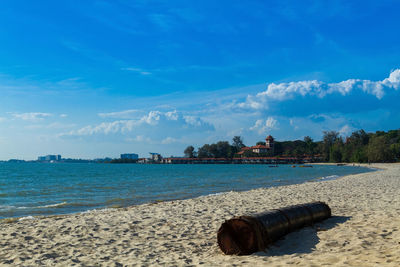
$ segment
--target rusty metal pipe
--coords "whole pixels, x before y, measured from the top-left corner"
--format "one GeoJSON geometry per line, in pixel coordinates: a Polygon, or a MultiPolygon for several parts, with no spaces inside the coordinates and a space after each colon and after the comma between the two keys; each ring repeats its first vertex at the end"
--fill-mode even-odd
{"type": "Polygon", "coordinates": [[[230,255],[248,255],[258,251],[264,250],[269,245],[290,232],[294,231],[303,227],[308,226],[328,218],[331,216],[331,210],[328,205],[322,202],[314,202],[305,204],[291,206],[262,213],[249,216],[245,216],[235,217],[224,222],[219,229],[217,236],[219,246],[224,253],[230,255]]]}

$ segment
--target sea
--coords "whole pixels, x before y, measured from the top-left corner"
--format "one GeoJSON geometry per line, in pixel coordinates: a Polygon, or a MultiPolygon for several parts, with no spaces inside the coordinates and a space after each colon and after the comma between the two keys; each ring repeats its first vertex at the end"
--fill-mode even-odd
{"type": "Polygon", "coordinates": [[[99,209],[123,207],[147,203],[192,198],[205,195],[216,194],[232,191],[243,191],[258,188],[263,188],[333,179],[346,175],[373,171],[372,169],[354,166],[314,165],[309,168],[289,165],[280,165],[273,167],[266,165],[226,164],[194,165],[190,164],[174,165],[140,164],[106,164],[84,163],[5,163],[0,163],[0,219],[11,218],[32,218],[32,216],[42,216],[83,212],[99,209]]]}

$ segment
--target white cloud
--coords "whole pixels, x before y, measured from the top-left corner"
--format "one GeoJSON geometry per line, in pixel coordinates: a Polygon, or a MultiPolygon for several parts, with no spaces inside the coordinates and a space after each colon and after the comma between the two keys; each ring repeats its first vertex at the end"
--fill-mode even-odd
{"type": "Polygon", "coordinates": [[[193,126],[200,126],[204,123],[203,122],[200,118],[193,116],[184,116],[184,119],[187,124],[193,126]]]}
{"type": "Polygon", "coordinates": [[[323,89],[324,85],[323,83],[315,80],[311,81],[304,81],[284,83],[277,84],[273,83],[269,84],[267,90],[258,94],[258,96],[265,96],[272,99],[281,100],[294,97],[294,95],[299,95],[303,96],[311,94],[313,95],[317,95],[321,96],[324,91],[323,89]]]}
{"type": "MultiPolygon", "coordinates": [[[[173,139],[165,139],[163,136],[168,133],[180,136],[185,131],[190,133],[191,131],[196,132],[215,130],[212,124],[205,122],[200,118],[192,116],[184,116],[176,111],[163,112],[157,111],[151,111],[138,119],[122,120],[118,120],[111,122],[103,122],[97,125],[89,125],[76,130],[71,131],[67,133],[61,134],[61,136],[82,136],[105,135],[120,134],[127,135],[135,132],[137,137],[144,136],[150,136],[159,138],[163,138],[158,140],[165,140],[169,142],[173,139]]],[[[140,141],[138,138],[136,141],[140,141]]]]}
{"type": "Polygon", "coordinates": [[[66,114],[60,114],[61,119],[62,118],[65,118],[69,116],[66,114]]]}
{"type": "Polygon", "coordinates": [[[140,68],[128,67],[126,68],[121,68],[121,70],[128,71],[140,74],[141,75],[151,75],[152,73],[148,71],[142,69],[140,68]]]}
{"type": "Polygon", "coordinates": [[[167,119],[172,120],[178,120],[179,115],[178,114],[176,110],[168,112],[165,113],[165,114],[167,118],[167,119]]]}
{"type": "Polygon", "coordinates": [[[351,132],[355,130],[354,128],[346,124],[346,125],[343,126],[339,131],[339,133],[343,136],[348,136],[351,132]]]}
{"type": "Polygon", "coordinates": [[[158,111],[150,111],[149,113],[141,118],[140,122],[144,122],[150,125],[154,125],[153,126],[158,124],[161,118],[162,113],[158,111]]]}
{"type": "Polygon", "coordinates": [[[282,101],[294,98],[298,96],[315,96],[319,98],[323,98],[330,94],[338,93],[344,96],[349,94],[354,90],[360,90],[368,94],[373,95],[378,99],[382,99],[385,94],[385,90],[391,89],[398,90],[400,87],[400,69],[396,69],[390,73],[389,77],[381,81],[375,81],[355,79],[351,79],[336,83],[326,83],[316,80],[281,83],[277,84],[273,83],[269,84],[266,90],[255,95],[249,95],[245,102],[237,104],[238,107],[259,110],[264,109],[268,109],[268,101],[282,101]]]}
{"type": "Polygon", "coordinates": [[[296,138],[301,139],[305,136],[311,136],[317,140],[321,138],[323,131],[335,131],[339,132],[343,136],[348,136],[354,131],[361,128],[358,122],[351,118],[345,117],[338,113],[336,114],[315,114],[305,117],[279,117],[279,132],[280,138],[287,139],[291,139],[296,138]]]}
{"type": "Polygon", "coordinates": [[[36,122],[44,120],[44,119],[52,116],[52,114],[48,113],[35,112],[32,112],[28,113],[10,113],[13,117],[19,119],[27,121],[36,122]]]}
{"type": "Polygon", "coordinates": [[[64,135],[81,136],[89,136],[97,134],[103,134],[105,135],[119,133],[123,133],[129,131],[131,131],[135,123],[135,121],[129,120],[118,120],[120,121],[106,122],[100,123],[99,125],[93,126],[87,126],[71,132],[64,135]]]}
{"type": "Polygon", "coordinates": [[[382,83],[386,86],[394,88],[396,90],[398,90],[400,87],[400,69],[395,69],[397,70],[392,71],[389,76],[388,78],[384,79],[382,83]]]}
{"type": "Polygon", "coordinates": [[[254,126],[253,126],[249,129],[252,131],[256,131],[260,134],[264,134],[267,132],[277,128],[278,121],[272,117],[269,117],[265,120],[260,119],[255,122],[254,126]]]}

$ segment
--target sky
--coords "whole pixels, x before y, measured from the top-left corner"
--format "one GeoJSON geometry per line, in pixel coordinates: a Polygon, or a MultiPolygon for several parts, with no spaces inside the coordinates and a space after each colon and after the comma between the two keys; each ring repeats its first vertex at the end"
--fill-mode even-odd
{"type": "Polygon", "coordinates": [[[137,153],[142,157],[147,157],[149,152],[157,152],[165,156],[181,156],[188,145],[197,147],[222,140],[231,141],[233,136],[240,135],[246,145],[253,145],[270,134],[279,141],[303,139],[305,135],[320,141],[324,131],[338,131],[344,137],[359,129],[371,132],[400,128],[400,34],[400,1],[254,1],[135,0],[89,1],[38,1],[6,0],[0,2],[0,160],[15,158],[29,160],[48,154],[60,154],[66,158],[89,158],[118,157],[122,153],[137,153]]]}

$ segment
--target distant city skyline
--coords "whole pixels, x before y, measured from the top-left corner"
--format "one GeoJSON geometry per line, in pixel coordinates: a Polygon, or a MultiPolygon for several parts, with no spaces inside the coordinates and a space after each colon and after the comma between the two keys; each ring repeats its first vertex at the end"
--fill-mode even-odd
{"type": "Polygon", "coordinates": [[[0,161],[12,158],[34,160],[41,155],[61,154],[66,158],[117,158],[123,153],[137,153],[141,157],[147,157],[149,152],[157,152],[166,156],[181,156],[188,145],[196,147],[222,140],[231,141],[234,135],[242,136],[245,144],[253,144],[271,134],[279,141],[301,139],[306,135],[320,141],[323,131],[335,130],[345,136],[358,129],[372,132],[399,128],[400,116],[400,41],[398,12],[400,5],[397,1],[173,1],[61,1],[8,1],[1,4],[0,23],[4,26],[0,30],[0,161]]]}

